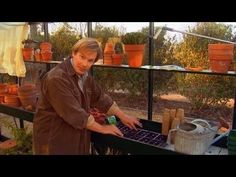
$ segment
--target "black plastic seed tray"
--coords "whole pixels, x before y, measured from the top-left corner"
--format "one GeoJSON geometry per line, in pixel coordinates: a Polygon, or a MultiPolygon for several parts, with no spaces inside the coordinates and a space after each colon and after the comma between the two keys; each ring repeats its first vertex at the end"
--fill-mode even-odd
{"type": "Polygon", "coordinates": [[[153,146],[164,147],[167,145],[166,142],[166,136],[164,136],[159,133],[143,129],[134,130],[129,128],[120,122],[118,122],[117,126],[121,131],[124,135],[124,138],[138,142],[148,144],[153,146]]]}

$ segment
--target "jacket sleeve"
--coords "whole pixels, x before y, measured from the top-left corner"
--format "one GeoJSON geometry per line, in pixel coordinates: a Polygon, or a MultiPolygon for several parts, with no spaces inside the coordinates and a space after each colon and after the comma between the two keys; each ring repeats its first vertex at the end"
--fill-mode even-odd
{"type": "Polygon", "coordinates": [[[54,77],[49,80],[47,80],[47,84],[44,85],[43,88],[44,91],[48,101],[51,105],[57,114],[66,122],[70,125],[76,129],[81,129],[85,128],[87,124],[88,118],[90,115],[82,108],[80,103],[73,93],[73,89],[69,87],[70,83],[65,80],[58,77],[54,77]]]}
{"type": "Polygon", "coordinates": [[[92,88],[91,103],[91,107],[95,107],[101,111],[101,112],[106,113],[107,113],[110,108],[113,104],[113,101],[111,97],[105,93],[104,92],[101,87],[101,86],[98,85],[94,79],[92,79],[92,88]]]}

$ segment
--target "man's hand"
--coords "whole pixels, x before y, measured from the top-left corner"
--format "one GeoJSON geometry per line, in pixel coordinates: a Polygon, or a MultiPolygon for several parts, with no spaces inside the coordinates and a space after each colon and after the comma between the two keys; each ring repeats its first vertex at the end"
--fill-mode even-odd
{"type": "Polygon", "coordinates": [[[92,131],[104,134],[109,134],[117,136],[119,136],[123,137],[123,136],[122,132],[118,129],[118,127],[112,124],[113,125],[102,125],[98,123],[95,121],[91,122],[93,123],[87,124],[87,129],[91,130],[92,131]]]}
{"type": "Polygon", "coordinates": [[[110,134],[123,137],[123,135],[121,131],[114,125],[113,124],[111,125],[103,125],[103,129],[102,127],[103,131],[103,133],[106,134],[110,134]]]}
{"type": "Polygon", "coordinates": [[[126,114],[120,109],[119,109],[118,105],[114,102],[110,109],[109,108],[108,115],[114,115],[118,117],[124,125],[125,125],[131,129],[133,129],[137,130],[136,126],[142,127],[142,125],[136,117],[130,116],[126,114]]]}
{"type": "Polygon", "coordinates": [[[130,116],[125,114],[121,119],[121,122],[125,125],[129,127],[130,129],[134,129],[137,130],[136,126],[141,127],[142,127],[142,125],[139,120],[140,119],[135,118],[137,117],[130,116]]]}

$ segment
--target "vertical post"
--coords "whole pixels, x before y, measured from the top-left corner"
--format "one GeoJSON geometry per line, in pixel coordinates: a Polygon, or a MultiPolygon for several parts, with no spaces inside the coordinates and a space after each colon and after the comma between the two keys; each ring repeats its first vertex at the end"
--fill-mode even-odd
{"type": "Polygon", "coordinates": [[[20,128],[24,128],[24,120],[20,119],[19,120],[20,124],[20,128]]]}
{"type": "MultiPolygon", "coordinates": [[[[148,120],[152,120],[153,103],[153,70],[148,70],[148,120]]],[[[151,65],[153,65],[154,53],[154,43],[153,39],[154,31],[154,22],[150,22],[149,25],[149,38],[148,42],[149,50],[149,54],[148,58],[149,58],[148,64],[151,65]]]]}
{"type": "Polygon", "coordinates": [[[87,25],[87,29],[88,37],[92,37],[92,22],[88,22],[87,25]]]}
{"type": "Polygon", "coordinates": [[[18,86],[19,84],[19,77],[16,76],[15,78],[15,82],[18,86]]]}
{"type": "MultiPolygon", "coordinates": [[[[16,77],[16,83],[18,86],[22,86],[21,85],[22,78],[18,77],[16,77]]],[[[20,120],[19,118],[20,128],[24,128],[24,122],[21,118],[20,120]]]]}
{"type": "Polygon", "coordinates": [[[45,22],[43,24],[44,33],[44,37],[45,41],[47,41],[48,43],[49,39],[49,35],[48,28],[48,24],[49,23],[45,22]]]}
{"type": "MultiPolygon", "coordinates": [[[[92,22],[88,22],[87,25],[87,35],[88,37],[92,37],[92,22]]],[[[93,68],[94,67],[91,67],[90,72],[91,75],[93,76],[94,75],[93,68]]]]}
{"type": "Polygon", "coordinates": [[[51,67],[50,63],[46,63],[46,70],[47,72],[50,71],[51,67]]]}
{"type": "Polygon", "coordinates": [[[236,93],[235,91],[235,96],[234,101],[235,99],[234,104],[233,116],[232,125],[232,129],[236,129],[236,93]]]}

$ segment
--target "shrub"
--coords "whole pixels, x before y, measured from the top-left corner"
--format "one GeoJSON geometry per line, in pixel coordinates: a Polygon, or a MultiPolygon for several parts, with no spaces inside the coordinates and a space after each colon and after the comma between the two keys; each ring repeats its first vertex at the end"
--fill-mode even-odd
{"type": "Polygon", "coordinates": [[[126,33],[125,35],[121,37],[121,41],[125,44],[145,44],[147,41],[147,37],[144,33],[140,32],[129,32],[131,33],[126,33]]]}

